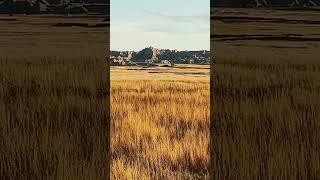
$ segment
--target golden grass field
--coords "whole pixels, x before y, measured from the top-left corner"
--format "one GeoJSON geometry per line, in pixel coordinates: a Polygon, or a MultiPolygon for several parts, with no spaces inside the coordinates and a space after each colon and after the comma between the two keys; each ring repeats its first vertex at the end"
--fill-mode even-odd
{"type": "Polygon", "coordinates": [[[105,70],[99,58],[76,58],[72,59],[47,57],[42,59],[0,59],[0,120],[0,137],[1,141],[0,154],[0,173],[2,179],[106,179],[108,175],[108,135],[107,131],[108,127],[107,89],[108,85],[107,79],[104,75],[105,70]]]}
{"type": "MultiPolygon", "coordinates": [[[[108,94],[108,68],[106,68],[105,51],[109,47],[105,39],[108,33],[107,28],[53,27],[53,23],[68,21],[88,21],[87,17],[39,16],[13,16],[18,19],[14,21],[0,21],[0,53],[0,179],[93,179],[109,179],[109,136],[108,127],[109,123],[108,94]]],[[[90,21],[99,21],[104,18],[88,17],[90,21]]]]}
{"type": "Polygon", "coordinates": [[[111,179],[208,179],[209,145],[209,65],[203,65],[193,66],[187,65],[178,65],[174,68],[148,68],[126,67],[111,67],[111,144],[112,157],[111,168],[111,179]]]}
{"type": "Polygon", "coordinates": [[[320,135],[320,111],[319,107],[320,97],[320,63],[308,64],[302,62],[264,63],[243,60],[241,61],[234,60],[217,62],[215,71],[214,84],[212,91],[214,100],[212,118],[212,162],[212,174],[215,179],[258,179],[263,177],[267,178],[292,179],[318,179],[320,175],[320,155],[319,151],[320,145],[319,141],[320,135]]]}
{"type": "MultiPolygon", "coordinates": [[[[212,179],[320,179],[320,110],[319,106],[320,98],[320,69],[319,52],[320,42],[308,40],[304,41],[295,41],[295,39],[273,40],[241,40],[229,41],[212,38],[214,56],[212,80],[211,143],[211,164],[210,171],[212,179]]],[[[237,22],[225,22],[217,20],[211,22],[212,34],[237,35],[253,35],[260,34],[265,35],[278,36],[286,33],[295,34],[299,37],[310,37],[315,38],[319,36],[315,30],[320,28],[319,24],[309,24],[297,23],[293,24],[259,21],[237,22]]],[[[240,14],[244,16],[254,16],[296,18],[314,20],[319,20],[319,16],[314,16],[314,12],[302,12],[263,10],[227,9],[223,9],[225,14],[240,14]],[[290,16],[289,13],[297,15],[294,17],[290,16]],[[253,15],[249,13],[253,10],[253,15]]]]}

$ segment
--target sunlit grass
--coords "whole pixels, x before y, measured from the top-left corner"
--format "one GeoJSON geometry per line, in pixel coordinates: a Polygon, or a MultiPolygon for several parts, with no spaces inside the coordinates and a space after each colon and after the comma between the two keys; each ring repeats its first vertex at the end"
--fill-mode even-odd
{"type": "Polygon", "coordinates": [[[316,61],[303,61],[294,57],[284,60],[275,58],[269,61],[262,61],[242,58],[240,59],[217,58],[214,74],[212,91],[214,99],[212,117],[213,121],[212,138],[212,174],[214,179],[258,179],[262,177],[266,178],[293,179],[316,179],[320,177],[319,151],[320,145],[319,141],[320,135],[320,111],[318,107],[320,100],[320,63],[316,61]]]}
{"type": "Polygon", "coordinates": [[[109,175],[107,170],[108,164],[108,134],[106,124],[108,111],[107,106],[107,79],[103,68],[104,60],[95,57],[69,59],[54,57],[37,58],[0,59],[0,179],[84,179],[105,179],[109,175]]]}
{"type": "MultiPolygon", "coordinates": [[[[182,76],[173,80],[169,80],[172,75],[165,75],[155,78],[151,76],[149,78],[130,80],[130,75],[134,75],[141,72],[123,70],[119,73],[126,73],[129,80],[117,80],[115,79],[111,81],[111,93],[112,143],[112,179],[123,178],[132,179],[174,179],[192,179],[197,178],[204,179],[208,178],[209,144],[209,86],[208,75],[198,79],[187,76],[182,76]]],[[[110,74],[116,76],[119,71],[114,71],[110,74]]]]}

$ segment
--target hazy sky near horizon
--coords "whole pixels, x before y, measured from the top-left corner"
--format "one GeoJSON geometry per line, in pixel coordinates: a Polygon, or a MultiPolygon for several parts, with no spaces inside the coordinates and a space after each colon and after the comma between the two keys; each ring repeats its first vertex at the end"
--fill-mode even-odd
{"type": "Polygon", "coordinates": [[[110,38],[111,50],[133,50],[137,51],[150,46],[158,48],[184,50],[210,50],[210,0],[160,0],[139,0],[135,1],[131,0],[111,0],[110,25],[110,38]]]}

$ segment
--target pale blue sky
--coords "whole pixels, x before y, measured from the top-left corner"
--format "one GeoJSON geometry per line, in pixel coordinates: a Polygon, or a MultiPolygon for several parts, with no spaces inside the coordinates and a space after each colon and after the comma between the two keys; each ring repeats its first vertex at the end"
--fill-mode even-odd
{"type": "Polygon", "coordinates": [[[151,46],[158,48],[185,50],[210,50],[210,0],[111,0],[110,25],[110,36],[111,50],[140,50],[146,47],[151,46]]]}

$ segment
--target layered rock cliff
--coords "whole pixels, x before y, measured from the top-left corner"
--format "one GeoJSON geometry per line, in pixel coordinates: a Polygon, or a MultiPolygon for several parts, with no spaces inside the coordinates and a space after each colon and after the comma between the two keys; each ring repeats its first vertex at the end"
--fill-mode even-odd
{"type": "Polygon", "coordinates": [[[111,65],[132,65],[142,63],[153,64],[165,62],[168,62],[172,64],[209,64],[210,62],[209,51],[205,50],[201,51],[181,51],[165,49],[158,49],[153,47],[149,47],[137,52],[133,51],[111,51],[110,62],[111,60],[111,65]]]}

